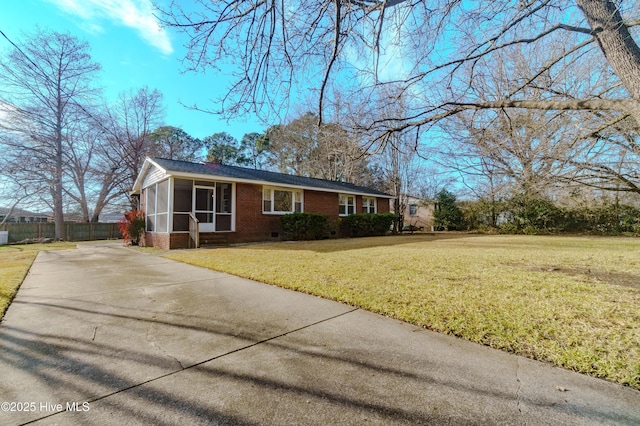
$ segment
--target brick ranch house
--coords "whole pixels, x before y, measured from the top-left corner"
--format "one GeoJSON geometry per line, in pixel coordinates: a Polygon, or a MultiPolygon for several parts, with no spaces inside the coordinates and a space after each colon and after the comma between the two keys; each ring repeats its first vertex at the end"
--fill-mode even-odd
{"type": "Polygon", "coordinates": [[[140,208],[146,212],[146,232],[143,244],[165,249],[190,248],[209,243],[220,244],[277,240],[281,237],[280,216],[295,212],[313,212],[336,218],[356,213],[388,213],[391,195],[375,190],[347,183],[311,178],[212,163],[196,163],[156,158],[146,158],[140,173],[136,179],[132,193],[140,196],[140,208]]]}

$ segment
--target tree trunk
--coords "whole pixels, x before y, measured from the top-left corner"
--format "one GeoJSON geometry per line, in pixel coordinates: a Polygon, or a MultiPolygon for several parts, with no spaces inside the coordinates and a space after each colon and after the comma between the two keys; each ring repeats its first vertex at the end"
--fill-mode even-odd
{"type": "Polygon", "coordinates": [[[599,43],[601,49],[608,62],[630,94],[634,101],[630,112],[640,126],[640,48],[631,35],[628,28],[623,21],[621,14],[614,2],[607,0],[576,0],[577,5],[583,12],[599,43]]]}
{"type": "Polygon", "coordinates": [[[54,173],[53,196],[53,208],[55,232],[55,240],[64,240],[66,236],[64,230],[63,188],[63,184],[62,180],[63,174],[63,163],[62,132],[62,98],[60,78],[62,78],[58,73],[57,90],[57,105],[56,118],[55,141],[55,162],[54,173]]]}

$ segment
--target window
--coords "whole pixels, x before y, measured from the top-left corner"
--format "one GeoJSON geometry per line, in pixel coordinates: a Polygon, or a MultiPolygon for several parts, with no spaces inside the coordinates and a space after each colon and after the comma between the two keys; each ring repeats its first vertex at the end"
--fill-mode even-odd
{"type": "Polygon", "coordinates": [[[147,223],[146,230],[150,232],[168,232],[169,193],[170,189],[169,180],[165,180],[152,185],[146,188],[146,201],[145,205],[146,209],[146,219],[147,223]]]}
{"type": "Polygon", "coordinates": [[[363,197],[362,212],[363,213],[376,213],[376,199],[373,197],[363,197]]]}
{"type": "Polygon", "coordinates": [[[415,204],[410,204],[409,207],[409,215],[412,216],[416,216],[417,214],[418,206],[415,204]]]}
{"type": "Polygon", "coordinates": [[[185,232],[189,231],[189,215],[192,210],[193,188],[193,181],[184,179],[174,179],[173,222],[173,231],[181,232],[185,232]]]}
{"type": "Polygon", "coordinates": [[[232,223],[232,183],[223,183],[217,182],[215,188],[215,198],[216,202],[215,211],[215,232],[232,231],[233,224],[232,223]]]}
{"type": "Polygon", "coordinates": [[[303,195],[302,191],[281,188],[263,187],[263,213],[283,214],[303,211],[303,195]]]}
{"type": "Polygon", "coordinates": [[[353,195],[339,194],[339,215],[344,216],[348,215],[355,214],[355,196],[353,195]]]}

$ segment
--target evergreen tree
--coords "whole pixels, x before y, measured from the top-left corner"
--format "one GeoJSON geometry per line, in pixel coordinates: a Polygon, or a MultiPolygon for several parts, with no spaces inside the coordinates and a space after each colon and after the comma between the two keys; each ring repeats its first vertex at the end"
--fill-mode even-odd
{"type": "Polygon", "coordinates": [[[464,222],[464,217],[462,212],[458,206],[455,195],[443,188],[436,196],[435,202],[434,219],[434,225],[437,230],[443,230],[447,231],[452,230],[459,230],[463,228],[464,222]]]}

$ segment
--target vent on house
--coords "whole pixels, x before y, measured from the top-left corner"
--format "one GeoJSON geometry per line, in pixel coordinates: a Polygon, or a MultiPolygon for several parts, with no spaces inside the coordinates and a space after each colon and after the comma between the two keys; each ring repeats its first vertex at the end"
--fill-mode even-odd
{"type": "Polygon", "coordinates": [[[279,237],[279,233],[277,232],[272,232],[271,235],[272,238],[277,238],[279,237]]]}

